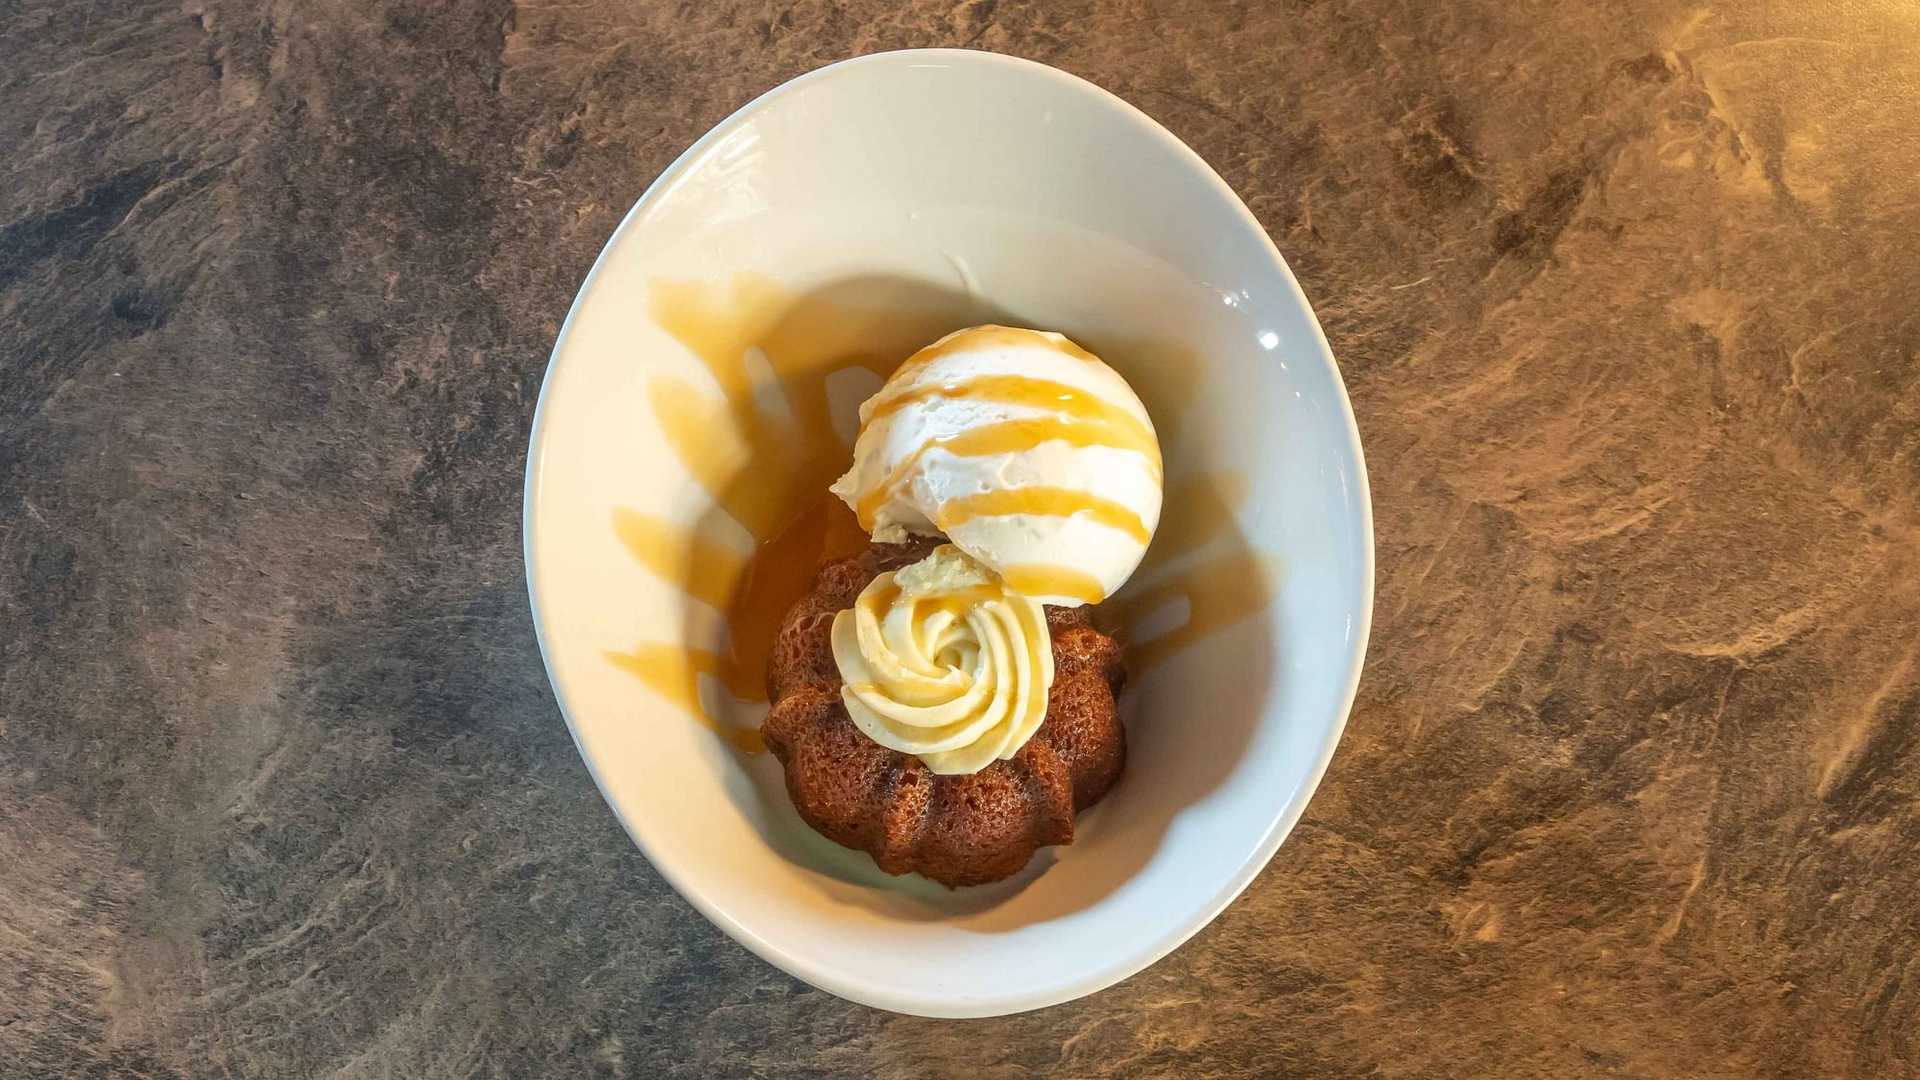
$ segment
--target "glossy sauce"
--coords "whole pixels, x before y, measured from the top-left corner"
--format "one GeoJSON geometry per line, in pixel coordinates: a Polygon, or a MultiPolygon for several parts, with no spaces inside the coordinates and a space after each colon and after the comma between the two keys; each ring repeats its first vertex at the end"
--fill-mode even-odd
{"type": "Polygon", "coordinates": [[[1075,489],[1034,485],[994,490],[952,499],[941,505],[936,526],[950,534],[953,529],[979,518],[1014,515],[1083,516],[1111,528],[1125,532],[1142,545],[1149,544],[1152,533],[1137,513],[1122,504],[1075,489]]]}
{"type": "Polygon", "coordinates": [[[1097,578],[1083,572],[1066,567],[1051,565],[1018,565],[1005,568],[1003,579],[1013,591],[1031,596],[1062,596],[1074,598],[1090,604],[1101,604],[1106,598],[1104,588],[1097,578]]]}
{"type": "Polygon", "coordinates": [[[916,604],[916,609],[922,605],[932,605],[957,619],[964,619],[974,608],[1003,601],[1007,591],[1000,585],[985,585],[956,590],[920,600],[916,604]]]}
{"type": "Polygon", "coordinates": [[[1159,450],[1150,433],[1101,420],[1084,420],[1059,417],[1008,420],[943,437],[928,440],[900,462],[887,478],[860,499],[859,520],[870,531],[880,509],[897,493],[929,451],[937,448],[960,458],[1029,451],[1049,441],[1059,440],[1077,448],[1100,446],[1140,452],[1150,460],[1152,473],[1157,481],[1161,470],[1159,450]]]}
{"type": "MultiPolygon", "coordinates": [[[[999,585],[979,585],[915,597],[913,603],[913,611],[917,615],[922,607],[935,607],[957,618],[965,618],[973,608],[1004,599],[1007,590],[999,585]]],[[[874,598],[874,607],[883,610],[891,609],[898,603],[902,590],[897,583],[891,582],[879,589],[874,598]]]]}
{"type": "Polygon", "coordinates": [[[765,702],[767,668],[774,639],[788,610],[810,590],[816,572],[823,560],[844,558],[863,550],[869,541],[844,503],[822,489],[800,515],[756,551],[726,607],[729,630],[729,647],[719,675],[738,701],[765,702]]]}
{"type": "Polygon", "coordinates": [[[915,387],[890,394],[876,403],[863,420],[862,431],[909,405],[936,397],[1033,408],[1075,421],[1101,424],[1124,439],[1129,448],[1138,449],[1159,463],[1157,442],[1150,428],[1130,412],[1086,390],[1055,381],[1010,374],[991,374],[915,387]]]}

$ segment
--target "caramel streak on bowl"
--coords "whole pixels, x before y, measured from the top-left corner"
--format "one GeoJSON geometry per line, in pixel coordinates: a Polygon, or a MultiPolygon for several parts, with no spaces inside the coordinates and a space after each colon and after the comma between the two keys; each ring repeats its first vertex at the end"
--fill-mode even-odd
{"type": "Polygon", "coordinates": [[[851,450],[833,426],[826,381],[843,370],[864,369],[884,378],[900,355],[945,329],[932,312],[851,306],[818,296],[797,296],[768,277],[743,273],[724,282],[653,280],[648,291],[650,317],[698,360],[719,392],[686,378],[662,374],[648,379],[646,393],[652,417],[677,459],[720,511],[684,524],[624,509],[614,511],[613,527],[629,554],[661,579],[724,614],[728,631],[725,649],[688,651],[655,644],[607,657],[744,750],[759,750],[758,733],[727,727],[701,708],[698,677],[716,678],[736,702],[764,702],[766,659],[781,616],[808,588],[821,559],[848,555],[868,542],[848,510],[826,492],[851,450]],[[751,537],[751,555],[730,523],[736,523],[751,537]]]}
{"type": "Polygon", "coordinates": [[[737,584],[750,558],[735,547],[651,514],[623,508],[614,510],[614,529],[629,553],[663,580],[677,581],[690,596],[723,611],[730,603],[737,584]]]}
{"type": "Polygon", "coordinates": [[[765,746],[758,730],[724,726],[713,719],[701,705],[697,678],[701,675],[718,676],[721,660],[714,654],[704,650],[689,650],[670,645],[648,644],[639,646],[630,652],[608,651],[603,655],[616,666],[636,676],[650,688],[691,715],[742,753],[764,753],[765,746]]]}

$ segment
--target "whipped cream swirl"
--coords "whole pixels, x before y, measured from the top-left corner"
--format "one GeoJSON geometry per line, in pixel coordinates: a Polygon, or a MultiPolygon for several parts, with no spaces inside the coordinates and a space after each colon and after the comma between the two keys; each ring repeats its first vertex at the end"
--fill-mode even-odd
{"type": "Polygon", "coordinates": [[[996,575],[953,545],[943,545],[919,563],[876,577],[861,593],[852,609],[837,613],[831,635],[832,653],[844,681],[842,699],[855,725],[878,744],[918,757],[934,774],[975,774],[996,760],[1011,759],[1042,724],[1054,675],[1052,648],[1044,608],[1038,600],[1010,591],[996,575]]]}

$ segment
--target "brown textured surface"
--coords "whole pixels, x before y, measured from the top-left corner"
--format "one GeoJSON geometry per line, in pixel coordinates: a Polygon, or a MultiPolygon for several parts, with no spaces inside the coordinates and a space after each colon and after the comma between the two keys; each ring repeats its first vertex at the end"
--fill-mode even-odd
{"type": "Polygon", "coordinates": [[[1920,255],[1920,15],[1907,0],[1318,2],[654,2],[650,0],[6,0],[0,3],[0,1058],[0,1076],[871,1076],[1896,1077],[1920,1071],[1920,255]],[[1032,1015],[958,1025],[882,1015],[806,989],[722,937],[654,875],[600,803],[548,697],[525,611],[516,525],[522,452],[538,376],[572,292],[619,215],[680,148],[753,94],[824,61],[883,47],[964,43],[1031,56],[1092,77],[1167,123],[1241,192],[1292,262],[1342,362],[1370,454],[1381,562],[1375,643],[1346,738],[1302,824],[1247,893],[1186,947],[1103,995],[1032,1015]]]}
{"type": "Polygon", "coordinates": [[[1045,723],[1011,760],[994,762],[974,775],[936,776],[915,758],[879,746],[861,734],[847,714],[831,644],[833,616],[849,607],[878,574],[912,564],[934,547],[931,540],[894,545],[873,544],[859,554],[822,566],[812,589],[783,619],[768,667],[770,710],[761,731],[784,769],[787,788],[804,820],[835,842],[868,853],[888,874],[916,873],[953,887],[997,882],[1023,869],[1039,847],[1072,843],[1076,815],[1102,798],[1121,774],[1127,749],[1113,694],[1124,678],[1119,646],[1092,627],[1087,609],[1046,608],[1056,666],[1045,723]]]}

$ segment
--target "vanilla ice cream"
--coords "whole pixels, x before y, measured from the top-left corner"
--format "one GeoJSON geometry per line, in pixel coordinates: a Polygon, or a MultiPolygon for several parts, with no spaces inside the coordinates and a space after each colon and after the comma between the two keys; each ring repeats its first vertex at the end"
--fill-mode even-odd
{"type": "Polygon", "coordinates": [[[991,325],[955,332],[912,356],[863,407],[853,467],[832,486],[877,541],[898,542],[908,534],[945,534],[953,545],[999,575],[1010,589],[1044,603],[1071,607],[1105,599],[1138,567],[1157,525],[1162,501],[1162,465],[1157,438],[1147,412],[1126,381],[1104,362],[1059,334],[991,325]]]}

